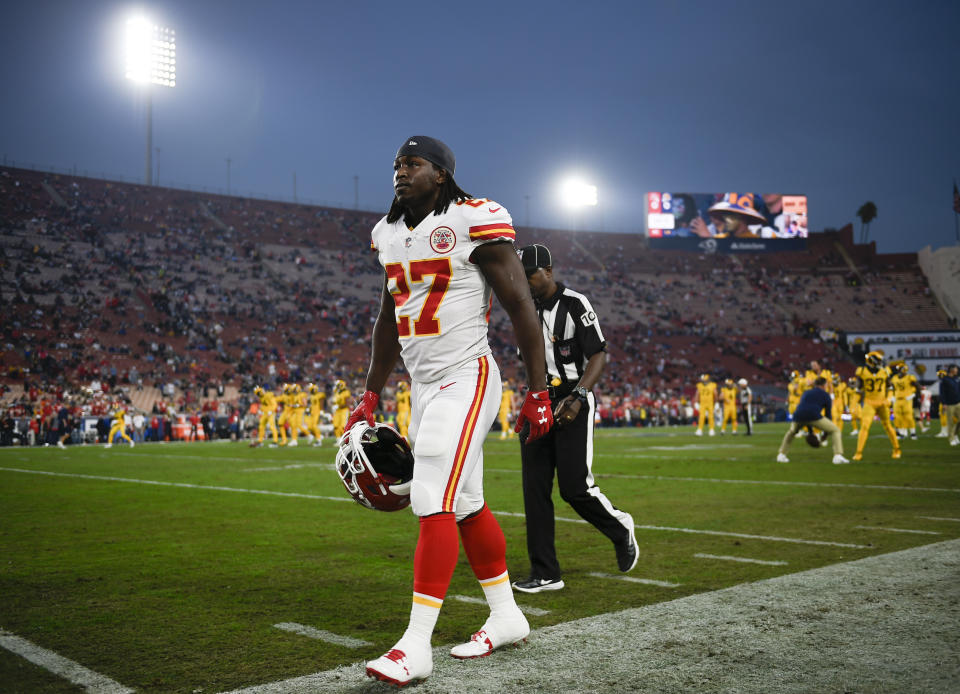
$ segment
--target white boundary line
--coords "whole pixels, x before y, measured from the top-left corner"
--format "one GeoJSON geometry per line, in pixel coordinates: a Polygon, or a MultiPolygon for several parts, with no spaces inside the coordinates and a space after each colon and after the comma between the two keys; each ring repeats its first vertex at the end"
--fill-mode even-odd
{"type": "MultiPolygon", "coordinates": [[[[841,488],[877,490],[916,491],[939,492],[960,493],[960,488],[937,488],[847,483],[815,482],[775,480],[760,480],[709,478],[685,477],[654,475],[632,475],[594,472],[594,478],[645,480],[696,482],[785,486],[796,486],[816,488],[841,488]]],[[[520,473],[520,469],[485,468],[485,473],[494,472],[511,472],[520,473]]],[[[595,454],[595,458],[603,454],[595,454]]]]}
{"type": "Polygon", "coordinates": [[[858,529],[880,531],[900,533],[935,535],[939,535],[942,533],[935,531],[931,531],[911,529],[906,529],[887,527],[882,527],[858,525],[854,528],[858,529]]]}
{"type": "MultiPolygon", "coordinates": [[[[449,595],[448,597],[457,601],[470,604],[475,604],[488,605],[487,601],[484,599],[471,596],[459,595],[449,595]]],[[[524,613],[536,616],[544,616],[550,614],[549,610],[534,607],[530,607],[518,604],[519,609],[524,613]]]]}
{"type": "Polygon", "coordinates": [[[635,529],[658,530],[733,537],[766,541],[786,542],[788,543],[865,549],[870,547],[865,545],[838,542],[779,537],[710,530],[681,528],[646,525],[636,525],[635,529]]]}
{"type": "Polygon", "coordinates": [[[692,556],[697,558],[747,563],[763,565],[778,566],[785,566],[789,562],[776,560],[762,560],[740,557],[725,555],[718,555],[703,553],[697,553],[692,556]]]}
{"type": "Polygon", "coordinates": [[[281,471],[294,469],[313,468],[321,468],[332,471],[336,469],[333,464],[325,463],[296,463],[287,465],[270,467],[248,468],[238,468],[237,472],[245,473],[254,472],[260,472],[281,471]]]}
{"type": "Polygon", "coordinates": [[[633,583],[662,587],[673,588],[679,587],[683,584],[662,581],[625,576],[619,576],[607,574],[599,572],[591,572],[587,575],[594,577],[604,579],[616,580],[633,583]]]}
{"type": "Polygon", "coordinates": [[[274,628],[299,635],[352,649],[374,645],[372,643],[363,640],[345,636],[338,635],[328,631],[297,623],[285,622],[273,624],[274,628]]]}
{"type": "MultiPolygon", "coordinates": [[[[298,493],[204,485],[185,483],[166,482],[107,476],[100,476],[77,473],[67,473],[0,467],[0,471],[6,471],[49,476],[111,481],[194,489],[222,491],[322,500],[353,502],[351,497],[336,497],[298,493]]],[[[646,525],[636,525],[636,529],[679,532],[734,537],[751,539],[823,546],[831,546],[864,549],[869,547],[865,545],[826,541],[758,535],[721,531],[646,525]]],[[[525,517],[524,514],[510,512],[494,511],[494,515],[525,517]]],[[[587,523],[581,519],[572,519],[557,517],[556,520],[577,523],[587,523]]]]}
{"type": "Polygon", "coordinates": [[[106,476],[100,476],[75,473],[66,473],[23,469],[0,467],[0,471],[7,471],[52,476],[133,483],[160,486],[245,493],[322,500],[354,502],[351,497],[336,497],[299,493],[249,489],[170,482],[137,479],[106,476]]]}
{"type": "Polygon", "coordinates": [[[0,629],[0,646],[46,670],[67,680],[95,694],[127,694],[135,691],[105,676],[95,672],[77,663],[54,652],[36,645],[25,639],[5,630],[0,629]]]}

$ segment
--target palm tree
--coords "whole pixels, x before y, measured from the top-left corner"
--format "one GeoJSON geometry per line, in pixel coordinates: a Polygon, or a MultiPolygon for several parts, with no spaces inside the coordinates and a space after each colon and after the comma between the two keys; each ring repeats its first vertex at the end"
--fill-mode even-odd
{"type": "Polygon", "coordinates": [[[866,243],[869,235],[869,228],[870,224],[877,216],[877,207],[873,202],[869,201],[861,206],[856,213],[861,222],[861,226],[860,243],[866,243]]]}

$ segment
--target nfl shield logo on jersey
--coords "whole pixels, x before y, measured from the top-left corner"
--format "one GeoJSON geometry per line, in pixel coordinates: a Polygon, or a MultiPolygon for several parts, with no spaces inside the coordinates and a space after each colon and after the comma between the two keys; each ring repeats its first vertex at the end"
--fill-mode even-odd
{"type": "Polygon", "coordinates": [[[436,228],[431,232],[430,239],[430,245],[433,251],[439,254],[444,254],[450,252],[454,247],[456,243],[456,237],[452,229],[446,226],[441,226],[436,228]]]}

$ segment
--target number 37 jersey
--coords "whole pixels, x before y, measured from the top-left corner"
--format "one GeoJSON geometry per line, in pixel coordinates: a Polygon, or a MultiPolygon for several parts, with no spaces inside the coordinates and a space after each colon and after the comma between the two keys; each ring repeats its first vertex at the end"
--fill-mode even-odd
{"type": "Polygon", "coordinates": [[[408,229],[403,220],[388,225],[385,217],[373,228],[371,244],[385,270],[388,290],[394,298],[402,360],[412,378],[419,382],[434,382],[463,363],[491,353],[487,338],[487,329],[492,290],[477,266],[469,259],[474,250],[483,244],[506,240],[513,243],[515,236],[510,215],[500,204],[481,197],[452,204],[444,214],[431,213],[414,229],[408,229]]]}

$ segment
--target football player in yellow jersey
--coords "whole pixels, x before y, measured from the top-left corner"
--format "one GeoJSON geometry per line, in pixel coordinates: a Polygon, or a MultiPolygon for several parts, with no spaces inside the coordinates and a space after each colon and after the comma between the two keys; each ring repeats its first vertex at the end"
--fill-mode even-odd
{"type": "Polygon", "coordinates": [[[254,387],[254,394],[258,397],[260,404],[260,411],[258,433],[258,437],[255,445],[262,445],[266,431],[269,426],[273,441],[272,446],[276,446],[278,442],[278,435],[276,421],[276,413],[278,405],[277,399],[273,392],[266,390],[260,386],[254,387]]]}
{"type": "Polygon", "coordinates": [[[845,403],[847,411],[850,415],[852,428],[851,435],[857,435],[859,430],[859,425],[862,415],[861,399],[861,394],[858,390],[858,384],[857,379],[855,376],[848,379],[845,391],[845,403]]]}
{"type": "Polygon", "coordinates": [[[306,407],[306,397],[301,386],[297,383],[292,383],[290,386],[287,400],[290,411],[288,422],[290,430],[290,441],[286,444],[291,447],[298,447],[298,440],[300,431],[303,427],[303,423],[306,407]]]}
{"type": "Polygon", "coordinates": [[[700,380],[697,384],[697,400],[699,404],[699,414],[698,427],[694,435],[702,436],[704,423],[709,421],[709,436],[715,436],[715,426],[714,409],[716,400],[717,388],[716,382],[712,381],[710,374],[702,374],[700,380]]]}
{"type": "Polygon", "coordinates": [[[736,385],[732,378],[727,378],[724,382],[724,384],[720,391],[723,408],[722,420],[720,430],[721,435],[725,434],[726,425],[728,421],[732,423],[732,433],[737,434],[738,427],[736,405],[737,394],[738,390],[736,385]]]}
{"type": "Polygon", "coordinates": [[[901,438],[905,438],[909,434],[913,440],[917,440],[916,422],[914,414],[914,401],[917,396],[918,390],[916,377],[909,373],[909,369],[905,361],[899,361],[891,365],[893,374],[890,380],[894,396],[893,412],[894,416],[894,426],[901,438]]]}
{"type": "Polygon", "coordinates": [[[409,388],[409,384],[405,381],[398,382],[396,393],[396,422],[398,431],[404,438],[408,438],[408,431],[411,414],[411,396],[409,388]]]}
{"type": "Polygon", "coordinates": [[[319,427],[319,421],[325,405],[326,397],[326,393],[313,383],[309,383],[307,390],[309,411],[304,418],[304,426],[310,438],[309,439],[313,446],[321,446],[323,437],[319,427]]]}
{"type": "Polygon", "coordinates": [[[874,415],[878,416],[881,424],[890,439],[893,450],[892,457],[897,460],[902,456],[897,436],[890,421],[890,408],[888,404],[888,390],[890,375],[890,370],[883,365],[883,352],[871,351],[866,355],[865,365],[857,368],[856,373],[859,389],[863,394],[862,414],[856,452],[852,460],[862,460],[862,456],[874,415]]]}
{"type": "Polygon", "coordinates": [[[843,417],[845,411],[847,399],[846,394],[847,386],[835,371],[832,375],[833,389],[833,400],[831,418],[842,434],[844,418],[843,417]]]}
{"type": "Polygon", "coordinates": [[[502,393],[498,417],[501,427],[500,439],[512,439],[515,435],[513,428],[509,422],[509,418],[513,410],[514,405],[513,402],[515,393],[509,380],[503,380],[502,393]]]}
{"type": "Polygon", "coordinates": [[[292,412],[292,407],[290,403],[291,391],[291,384],[283,383],[280,393],[277,397],[278,404],[280,408],[277,420],[277,426],[279,433],[281,446],[286,446],[288,442],[287,427],[289,423],[292,412]]]}
{"type": "Polygon", "coordinates": [[[129,443],[130,447],[134,447],[134,443],[131,437],[126,434],[126,412],[122,406],[115,409],[111,426],[109,431],[105,448],[111,448],[114,437],[119,433],[122,438],[129,443]]]}
{"type": "Polygon", "coordinates": [[[787,398],[788,412],[791,419],[794,411],[799,403],[804,387],[804,380],[799,371],[793,370],[790,374],[790,379],[787,390],[788,395],[787,398]]]}
{"type": "Polygon", "coordinates": [[[333,387],[332,403],[334,407],[333,421],[334,435],[338,440],[343,434],[349,416],[350,410],[349,406],[351,394],[343,380],[337,380],[333,387]]]}

